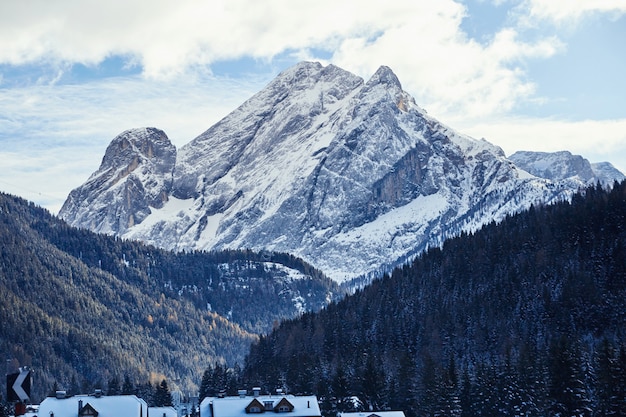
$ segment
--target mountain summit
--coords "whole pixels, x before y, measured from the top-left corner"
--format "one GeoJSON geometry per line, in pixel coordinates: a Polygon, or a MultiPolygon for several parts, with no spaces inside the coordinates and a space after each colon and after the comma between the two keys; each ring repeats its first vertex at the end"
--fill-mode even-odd
{"type": "MultiPolygon", "coordinates": [[[[382,66],[368,81],[332,65],[303,62],[279,74],[269,85],[177,152],[169,144],[158,163],[140,153],[132,171],[123,153],[105,164],[82,186],[72,191],[59,215],[72,225],[140,240],[173,250],[240,248],[265,249],[291,253],[304,259],[339,281],[386,269],[462,230],[472,230],[538,202],[547,203],[569,197],[586,183],[577,179],[557,180],[538,177],[517,167],[498,146],[460,134],[431,118],[403,89],[392,69],[382,66]],[[141,168],[142,175],[123,175],[141,168]]],[[[121,135],[142,136],[146,130],[128,131],[121,135]]],[[[148,135],[148,140],[163,144],[161,135],[148,135]]]]}

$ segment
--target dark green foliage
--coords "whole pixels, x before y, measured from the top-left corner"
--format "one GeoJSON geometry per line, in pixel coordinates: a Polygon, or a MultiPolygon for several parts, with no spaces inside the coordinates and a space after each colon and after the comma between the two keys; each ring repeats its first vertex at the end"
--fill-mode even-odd
{"type": "MultiPolygon", "coordinates": [[[[70,227],[44,210],[19,198],[0,193],[0,352],[19,366],[27,365],[36,370],[32,393],[34,401],[41,400],[53,383],[72,394],[89,392],[98,386],[107,391],[107,382],[129,373],[133,380],[158,380],[166,376],[186,392],[196,392],[202,369],[216,361],[231,363],[240,362],[259,332],[268,332],[280,319],[300,314],[292,299],[297,296],[303,297],[307,308],[320,309],[328,297],[339,296],[338,286],[301,261],[291,255],[245,251],[173,253],[145,245],[70,227]],[[290,280],[281,269],[282,265],[307,273],[309,278],[290,280]]],[[[119,378],[111,392],[121,390],[119,378]]]]}
{"type": "Polygon", "coordinates": [[[134,384],[128,375],[125,375],[124,381],[121,390],[121,394],[124,395],[131,395],[136,394],[136,390],[134,384]]]}
{"type": "MultiPolygon", "coordinates": [[[[341,301],[332,303],[321,312],[286,321],[278,329],[254,344],[247,359],[245,376],[268,387],[277,377],[290,387],[313,386],[293,392],[319,392],[320,397],[341,398],[347,393],[358,394],[361,404],[402,409],[410,416],[458,415],[467,416],[540,416],[549,415],[586,416],[602,407],[617,416],[613,409],[625,405],[622,386],[616,379],[624,376],[617,353],[626,340],[626,181],[609,191],[594,186],[570,201],[537,208],[450,240],[341,301]],[[595,354],[606,341],[613,348],[605,351],[612,361],[595,354]],[[379,406],[379,392],[390,402],[379,406]],[[318,390],[328,384],[330,393],[318,390]]],[[[325,407],[325,414],[331,416],[337,408],[325,407]]]]}
{"type": "Polygon", "coordinates": [[[165,379],[161,381],[161,383],[157,385],[156,390],[154,396],[154,406],[159,407],[163,407],[172,406],[172,400],[170,391],[167,383],[165,379]]]}
{"type": "Polygon", "coordinates": [[[109,380],[108,384],[108,388],[106,392],[106,395],[112,396],[113,395],[120,395],[121,393],[120,381],[119,380],[115,375],[113,378],[109,380]]]}
{"type": "Polygon", "coordinates": [[[229,368],[216,362],[215,365],[206,369],[203,374],[200,386],[199,395],[200,402],[207,397],[215,397],[221,395],[236,395],[239,388],[240,378],[241,377],[239,367],[229,368]]]}

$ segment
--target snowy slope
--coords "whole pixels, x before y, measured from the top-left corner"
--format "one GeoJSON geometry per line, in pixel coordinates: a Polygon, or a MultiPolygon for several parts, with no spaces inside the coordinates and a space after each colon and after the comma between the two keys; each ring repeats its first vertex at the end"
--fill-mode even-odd
{"type": "Polygon", "coordinates": [[[339,281],[388,268],[462,230],[473,230],[485,223],[523,209],[536,202],[550,202],[568,197],[587,182],[586,178],[546,178],[518,168],[497,146],[459,134],[427,115],[402,88],[395,74],[387,67],[382,67],[367,81],[332,65],[303,62],[283,72],[265,88],[219,122],[178,151],[170,191],[163,205],[150,205],[150,214],[126,227],[112,228],[110,218],[97,215],[99,205],[120,206],[120,202],[101,192],[102,198],[84,188],[81,196],[69,196],[77,210],[62,210],[60,215],[72,224],[140,240],[171,249],[253,248],[288,252],[301,257],[339,281]]]}

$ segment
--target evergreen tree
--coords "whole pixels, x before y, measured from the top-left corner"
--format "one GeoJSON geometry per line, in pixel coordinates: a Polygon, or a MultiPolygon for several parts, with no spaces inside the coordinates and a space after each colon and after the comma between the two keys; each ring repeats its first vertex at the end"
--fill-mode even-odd
{"type": "Polygon", "coordinates": [[[456,367],[454,357],[452,357],[448,365],[448,369],[437,378],[437,384],[436,391],[438,392],[435,410],[433,414],[436,417],[460,417],[462,412],[461,408],[460,393],[458,389],[458,380],[456,367]]]}
{"type": "Polygon", "coordinates": [[[146,383],[137,387],[137,397],[144,399],[149,406],[155,406],[155,389],[152,385],[150,381],[147,381],[146,383]]]}
{"type": "Polygon", "coordinates": [[[435,362],[427,352],[422,359],[422,366],[419,377],[418,386],[416,392],[416,402],[418,405],[418,409],[416,415],[433,416],[438,412],[440,404],[439,400],[440,390],[439,392],[440,382],[440,369],[436,366],[435,362]]]}
{"type": "Polygon", "coordinates": [[[614,391],[614,395],[611,408],[616,416],[626,416],[626,345],[621,345],[616,368],[617,377],[616,375],[616,386],[614,391]]]}
{"type": "Polygon", "coordinates": [[[117,376],[115,376],[109,380],[106,395],[111,396],[115,395],[119,395],[121,393],[120,382],[117,376]]]}
{"type": "Polygon", "coordinates": [[[388,393],[386,389],[385,372],[377,366],[372,355],[368,355],[365,369],[362,376],[361,387],[359,395],[364,410],[368,411],[383,410],[388,408],[388,393]]]}
{"type": "Polygon", "coordinates": [[[348,379],[344,367],[340,364],[337,369],[331,384],[332,395],[334,399],[335,407],[335,412],[349,412],[354,411],[354,404],[351,397],[348,379]]]}
{"type": "Polygon", "coordinates": [[[128,375],[125,375],[125,377],[122,385],[121,392],[122,395],[132,395],[136,393],[136,391],[133,383],[128,375]]]}
{"type": "Polygon", "coordinates": [[[173,406],[172,401],[171,394],[169,390],[168,385],[164,378],[159,385],[157,385],[154,396],[154,400],[155,406],[160,407],[173,406]]]}
{"type": "Polygon", "coordinates": [[[474,417],[478,414],[476,409],[474,388],[473,383],[471,380],[469,372],[466,367],[463,372],[463,375],[461,383],[460,398],[459,396],[461,411],[461,417],[474,417]]]}
{"type": "Polygon", "coordinates": [[[210,367],[204,371],[201,382],[199,392],[199,400],[200,402],[205,398],[213,396],[211,393],[212,387],[212,379],[213,373],[210,367]]]}
{"type": "Polygon", "coordinates": [[[557,343],[554,344],[551,350],[550,385],[550,391],[552,402],[552,412],[555,416],[564,417],[584,417],[591,416],[590,401],[586,387],[584,383],[584,376],[581,363],[582,361],[578,349],[570,342],[566,336],[562,336],[557,343]]]}

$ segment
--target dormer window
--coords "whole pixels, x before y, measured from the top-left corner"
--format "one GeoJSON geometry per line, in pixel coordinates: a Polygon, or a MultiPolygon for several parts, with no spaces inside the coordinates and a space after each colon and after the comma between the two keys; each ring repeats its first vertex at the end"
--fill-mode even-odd
{"type": "Polygon", "coordinates": [[[255,398],[250,403],[245,409],[246,413],[260,413],[264,412],[264,406],[259,400],[255,398]]]}
{"type": "Polygon", "coordinates": [[[99,413],[88,403],[85,406],[80,409],[78,413],[80,417],[97,417],[99,413]]]}
{"type": "Polygon", "coordinates": [[[274,411],[279,413],[288,412],[292,412],[294,408],[294,407],[286,398],[282,398],[274,408],[274,411]]]}

